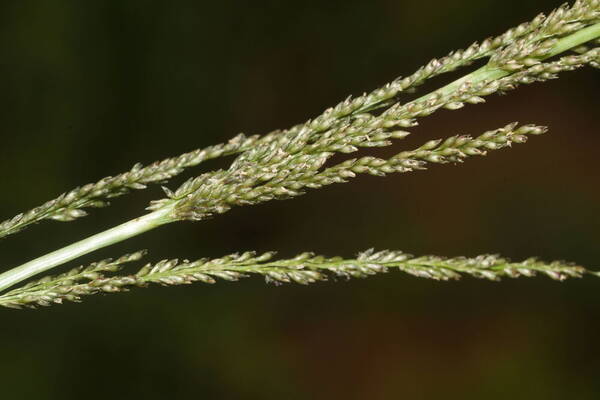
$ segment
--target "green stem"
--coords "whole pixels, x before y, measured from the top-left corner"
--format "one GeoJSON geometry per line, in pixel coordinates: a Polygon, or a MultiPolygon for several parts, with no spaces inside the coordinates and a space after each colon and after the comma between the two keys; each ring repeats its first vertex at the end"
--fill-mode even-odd
{"type": "MultiPolygon", "coordinates": [[[[433,92],[425,95],[412,102],[419,102],[425,100],[437,94],[446,95],[455,91],[464,84],[468,82],[473,84],[485,81],[493,81],[505,77],[515,72],[504,69],[488,64],[487,64],[469,74],[464,76],[433,92]]],[[[550,52],[540,59],[540,61],[550,58],[582,44],[600,37],[600,22],[589,26],[559,40],[552,48],[550,52]]]]}
{"type": "MultiPolygon", "coordinates": [[[[176,203],[169,206],[130,221],[60,249],[19,266],[0,275],[0,292],[30,277],[60,265],[96,250],[138,235],[175,220],[170,216],[172,209],[176,203]]],[[[453,92],[466,82],[475,83],[483,81],[492,81],[514,73],[488,64],[441,88],[416,100],[420,101],[436,94],[446,95],[453,92]]],[[[587,42],[600,37],[600,23],[596,23],[559,40],[552,49],[543,59],[551,57],[587,42]]]]}
{"type": "Polygon", "coordinates": [[[0,291],[8,288],[24,280],[37,274],[48,270],[96,250],[128,239],[167,223],[175,221],[170,216],[172,209],[171,207],[161,209],[141,217],[132,220],[82,240],[60,249],[35,259],[8,271],[0,275],[0,291]]]}
{"type": "Polygon", "coordinates": [[[582,44],[600,37],[600,22],[580,30],[574,33],[559,40],[544,59],[547,58],[552,57],[570,49],[578,46],[582,44]]]}

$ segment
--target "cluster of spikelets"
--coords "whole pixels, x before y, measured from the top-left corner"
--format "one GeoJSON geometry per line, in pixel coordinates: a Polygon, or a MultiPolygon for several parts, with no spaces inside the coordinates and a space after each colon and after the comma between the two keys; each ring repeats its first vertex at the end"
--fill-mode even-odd
{"type": "MultiPolygon", "coordinates": [[[[521,85],[556,79],[561,72],[570,71],[586,66],[600,67],[600,49],[597,28],[600,23],[600,0],[578,0],[572,6],[564,5],[547,16],[541,15],[501,35],[433,60],[410,76],[401,78],[362,96],[348,99],[303,124],[262,136],[239,135],[228,142],[144,166],[137,164],[128,172],[77,188],[32,210],[0,223],[0,238],[15,233],[32,224],[47,219],[70,221],[86,215],[84,209],[109,205],[107,200],[154,183],[163,182],[206,160],[238,153],[230,168],[206,173],[187,181],[175,190],[165,188],[166,198],[152,202],[148,209],[152,211],[168,210],[169,221],[200,220],[225,212],[234,207],[299,196],[307,190],[347,181],[359,174],[383,175],[425,169],[428,164],[456,163],[473,156],[525,142],[529,136],[547,132],[545,127],[512,123],[502,128],[489,131],[477,137],[461,135],[428,142],[413,150],[403,151],[389,158],[357,157],[326,167],[326,163],[336,154],[357,152],[362,148],[387,146],[406,137],[419,120],[441,109],[456,110],[468,104],[483,103],[486,96],[512,90],[521,85]],[[406,103],[401,102],[401,93],[415,90],[428,79],[469,65],[484,57],[489,60],[485,66],[444,87],[406,103]],[[593,29],[597,32],[585,42],[572,46],[577,37],[593,29]]],[[[104,261],[54,277],[45,278],[0,296],[0,305],[15,307],[56,303],[94,293],[123,291],[132,286],[144,286],[150,283],[172,285],[200,281],[210,283],[216,278],[235,280],[248,274],[261,274],[269,281],[308,283],[323,280],[328,276],[362,277],[390,269],[397,269],[421,277],[445,280],[457,278],[462,274],[495,280],[501,277],[532,276],[538,271],[556,279],[581,276],[589,271],[566,263],[543,263],[532,259],[517,264],[495,256],[444,259],[432,257],[413,257],[397,252],[364,253],[353,260],[317,257],[307,253],[290,260],[271,261],[271,253],[257,257],[252,253],[192,262],[163,261],[153,266],[148,265],[135,275],[114,276],[122,265],[140,259],[142,252],[111,261],[104,261]]]]}
{"type": "Polygon", "coordinates": [[[328,258],[310,253],[303,253],[291,259],[274,260],[274,251],[258,255],[253,252],[234,254],[216,259],[202,259],[194,261],[164,260],[154,264],[148,264],[132,275],[114,276],[114,272],[121,271],[125,264],[140,260],[145,255],[143,251],[124,256],[116,260],[105,260],[52,277],[46,277],[9,292],[0,298],[0,305],[12,308],[47,306],[68,301],[80,301],[83,296],[101,293],[114,293],[127,291],[133,287],[145,287],[153,283],[168,286],[201,282],[212,284],[219,280],[234,281],[254,275],[263,276],[267,282],[278,284],[294,282],[305,285],[334,278],[342,279],[361,278],[394,270],[398,270],[417,277],[445,281],[458,279],[464,275],[495,281],[503,277],[532,277],[542,273],[557,281],[589,274],[599,274],[565,262],[544,263],[532,258],[521,262],[513,262],[495,255],[485,255],[472,258],[459,257],[447,258],[429,256],[417,257],[398,251],[386,251],[374,252],[372,249],[358,254],[355,259],[328,258]]]}

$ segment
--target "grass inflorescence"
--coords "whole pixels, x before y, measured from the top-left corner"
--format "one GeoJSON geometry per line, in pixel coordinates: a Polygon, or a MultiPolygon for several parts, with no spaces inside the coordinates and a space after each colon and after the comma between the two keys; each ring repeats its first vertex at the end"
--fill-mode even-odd
{"type": "MultiPolygon", "coordinates": [[[[229,168],[208,172],[189,179],[175,189],[164,188],[166,197],[152,202],[147,208],[151,213],[31,261],[0,275],[0,292],[28,278],[95,250],[126,239],[162,225],[184,220],[198,221],[224,213],[234,207],[292,198],[327,185],[347,182],[359,174],[384,175],[425,169],[431,164],[459,163],[471,156],[479,156],[526,141],[528,137],[547,132],[546,127],[513,123],[477,136],[458,135],[430,141],[387,158],[359,156],[332,164],[335,154],[352,154],[367,148],[388,146],[407,137],[420,120],[440,110],[458,110],[468,105],[483,103],[488,95],[508,92],[524,85],[558,78],[560,74],[587,66],[598,68],[600,63],[600,0],[577,0],[571,5],[564,5],[548,15],[543,14],[502,34],[433,60],[406,77],[400,77],[381,87],[357,97],[350,97],[314,118],[285,130],[271,132],[263,136],[240,134],[229,141],[143,166],[138,164],[121,174],[79,187],[28,211],[0,223],[0,238],[16,233],[33,224],[44,220],[71,221],[85,216],[90,208],[108,206],[111,199],[154,183],[162,183],[208,159],[237,154],[229,168]],[[484,66],[446,85],[406,103],[402,94],[415,91],[431,78],[465,67],[480,59],[488,59],[484,66]]],[[[232,280],[251,274],[263,275],[269,281],[308,283],[323,280],[330,276],[365,276],[391,269],[398,269],[420,277],[446,280],[468,275],[496,280],[501,277],[531,276],[539,272],[556,279],[581,276],[589,272],[584,268],[561,262],[545,263],[535,260],[513,263],[497,256],[461,258],[412,257],[400,252],[385,251],[377,253],[366,252],[351,260],[303,255],[290,260],[272,261],[271,254],[259,256],[250,253],[194,262],[163,261],[146,267],[136,274],[115,275],[126,263],[138,260],[143,253],[136,253],[111,261],[104,261],[54,277],[45,278],[0,295],[0,305],[15,307],[52,304],[96,293],[123,291],[130,287],[156,283],[171,285],[200,281],[211,283],[217,278],[232,280]]]]}

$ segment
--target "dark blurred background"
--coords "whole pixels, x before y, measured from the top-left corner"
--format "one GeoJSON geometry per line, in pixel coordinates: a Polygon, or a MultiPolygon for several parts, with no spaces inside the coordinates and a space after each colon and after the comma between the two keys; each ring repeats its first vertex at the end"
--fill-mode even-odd
{"type": "MultiPolygon", "coordinates": [[[[88,297],[85,302],[35,311],[0,310],[0,396],[9,399],[201,398],[214,399],[426,399],[449,398],[474,399],[597,399],[600,394],[598,338],[600,334],[598,290],[600,281],[590,278],[559,283],[543,278],[492,283],[472,279],[451,283],[440,283],[393,273],[364,280],[274,287],[257,278],[234,283],[139,290],[126,294],[88,297]]],[[[71,188],[125,171],[135,162],[149,162],[230,139],[237,132],[263,133],[303,121],[351,94],[358,94],[413,71],[430,59],[502,31],[561,4],[557,1],[521,0],[517,4],[487,0],[440,2],[387,0],[290,2],[178,1],[5,1],[0,4],[0,170],[2,174],[1,219],[31,208],[71,188]]],[[[173,224],[84,258],[86,262],[143,248],[152,250],[148,259],[214,257],[241,250],[279,250],[284,257],[306,250],[345,257],[370,247],[451,256],[497,252],[517,260],[534,255],[549,259],[567,259],[589,267],[599,266],[598,109],[599,72],[589,69],[563,75],[561,79],[490,98],[488,103],[453,112],[443,111],[422,121],[411,138],[394,146],[396,152],[430,139],[458,133],[475,134],[515,121],[550,125],[551,132],[528,143],[456,166],[437,166],[428,171],[380,178],[361,177],[350,184],[328,187],[294,200],[236,209],[207,222],[173,224]]],[[[115,200],[113,206],[72,224],[46,222],[0,242],[3,270],[141,214],[148,201],[163,196],[158,187],[115,200]]],[[[214,160],[170,184],[171,189],[187,177],[227,164],[214,160]]],[[[452,75],[434,81],[437,86],[457,77],[452,75]]]]}

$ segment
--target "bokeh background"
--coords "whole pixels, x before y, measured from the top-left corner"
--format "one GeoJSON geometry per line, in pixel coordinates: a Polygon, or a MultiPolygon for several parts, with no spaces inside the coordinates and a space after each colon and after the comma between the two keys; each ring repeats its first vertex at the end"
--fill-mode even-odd
{"type": "MultiPolygon", "coordinates": [[[[90,297],[85,302],[35,311],[0,310],[0,394],[7,399],[205,398],[210,399],[426,399],[449,398],[474,399],[598,399],[600,282],[591,278],[560,283],[543,278],[492,283],[472,279],[444,284],[393,273],[364,280],[274,287],[257,278],[234,283],[139,290],[126,294],[90,297]]],[[[0,165],[2,189],[0,216],[8,218],[76,186],[127,170],[137,161],[145,163],[227,140],[238,132],[263,133],[303,121],[350,94],[359,94],[414,70],[430,59],[502,31],[562,3],[558,1],[522,0],[516,3],[487,0],[425,1],[163,1],[4,1],[0,5],[0,165]]],[[[85,258],[86,262],[148,247],[149,258],[219,256],[241,250],[279,250],[285,257],[308,249],[328,255],[350,255],[370,247],[398,249],[417,254],[468,255],[495,252],[517,259],[534,255],[549,259],[567,259],[589,267],[599,266],[598,230],[600,226],[598,72],[591,69],[566,74],[558,81],[527,87],[456,112],[442,111],[422,122],[412,137],[394,146],[396,152],[432,138],[458,133],[475,134],[515,121],[550,125],[551,133],[521,145],[455,166],[437,166],[427,171],[381,178],[361,177],[350,184],[328,187],[294,200],[235,209],[210,221],[169,225],[85,258]]],[[[158,187],[115,200],[113,206],[72,224],[45,222],[0,243],[3,270],[141,214],[148,201],[163,195],[158,187]]],[[[227,165],[222,160],[204,164],[169,186],[203,171],[227,165]]],[[[437,86],[457,77],[452,75],[434,81],[437,86]]]]}

